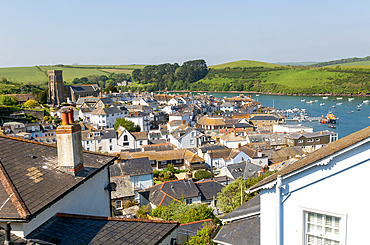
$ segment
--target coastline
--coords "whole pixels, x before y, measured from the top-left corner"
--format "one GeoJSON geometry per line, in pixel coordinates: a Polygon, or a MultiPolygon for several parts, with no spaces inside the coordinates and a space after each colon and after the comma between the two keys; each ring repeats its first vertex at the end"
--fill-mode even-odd
{"type": "MultiPolygon", "coordinates": [[[[306,94],[300,93],[296,94],[280,93],[267,92],[247,91],[199,91],[181,90],[174,90],[170,91],[166,91],[166,92],[170,92],[177,93],[175,92],[188,93],[190,92],[195,93],[193,92],[200,93],[232,93],[239,94],[243,93],[256,94],[277,95],[290,96],[332,96],[351,97],[370,97],[370,94],[360,93],[362,94],[346,94],[336,93],[316,94],[306,94]]],[[[164,92],[162,91],[154,91],[157,92],[164,92]]]]}

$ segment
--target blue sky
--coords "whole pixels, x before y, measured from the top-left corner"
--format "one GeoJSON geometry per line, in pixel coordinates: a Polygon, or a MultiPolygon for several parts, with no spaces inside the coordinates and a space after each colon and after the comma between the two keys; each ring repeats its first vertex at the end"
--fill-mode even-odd
{"type": "Polygon", "coordinates": [[[325,61],[350,57],[364,57],[370,55],[370,1],[366,1],[284,0],[259,0],[219,1],[215,0],[159,1],[97,1],[93,0],[59,1],[2,1],[0,7],[0,67],[45,65],[50,64],[71,64],[76,62],[80,64],[137,64],[182,63],[188,60],[203,58],[209,66],[238,60],[254,60],[268,62],[286,62],[325,61]]]}

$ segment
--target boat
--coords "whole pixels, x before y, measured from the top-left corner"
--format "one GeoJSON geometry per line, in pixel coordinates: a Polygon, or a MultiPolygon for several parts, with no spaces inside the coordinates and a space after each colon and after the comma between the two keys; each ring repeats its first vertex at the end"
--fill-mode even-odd
{"type": "Polygon", "coordinates": [[[322,99],[328,99],[328,97],[322,97],[322,99]]]}
{"type": "Polygon", "coordinates": [[[342,105],[344,103],[338,103],[335,105],[342,105]]]}
{"type": "Polygon", "coordinates": [[[320,103],[320,106],[324,106],[326,104],[324,103],[320,103]]]}
{"type": "Polygon", "coordinates": [[[314,100],[314,102],[318,102],[318,100],[314,100]]]}
{"type": "Polygon", "coordinates": [[[338,97],[337,100],[342,100],[343,98],[342,97],[338,97]]]}
{"type": "Polygon", "coordinates": [[[348,98],[348,101],[353,101],[355,99],[353,98],[348,98]]]}
{"type": "Polygon", "coordinates": [[[301,99],[301,102],[304,102],[305,100],[306,99],[301,99]]]}
{"type": "Polygon", "coordinates": [[[354,113],[354,111],[350,111],[347,113],[354,113]]]}
{"type": "Polygon", "coordinates": [[[369,103],[369,100],[364,100],[363,103],[367,103],[365,104],[369,103]]]}
{"type": "Polygon", "coordinates": [[[335,108],[335,105],[334,105],[332,106],[331,107],[331,108],[335,108]]]}
{"type": "Polygon", "coordinates": [[[338,120],[333,113],[329,112],[325,117],[323,115],[320,121],[320,123],[324,123],[335,124],[339,121],[338,120]]]}
{"type": "Polygon", "coordinates": [[[361,103],[357,104],[356,108],[357,107],[358,108],[362,107],[362,105],[364,104],[361,103]]]}
{"type": "Polygon", "coordinates": [[[336,101],[334,100],[336,99],[332,99],[332,102],[336,101]]]}
{"type": "Polygon", "coordinates": [[[311,101],[305,103],[310,104],[314,103],[315,102],[311,100],[311,101]]]}
{"type": "Polygon", "coordinates": [[[332,124],[330,124],[329,123],[328,128],[331,128],[336,129],[336,126],[332,124]]]}
{"type": "Polygon", "coordinates": [[[258,97],[259,95],[260,94],[255,95],[258,97]]]}
{"type": "Polygon", "coordinates": [[[360,111],[362,109],[360,108],[356,108],[356,111],[360,111]]]}

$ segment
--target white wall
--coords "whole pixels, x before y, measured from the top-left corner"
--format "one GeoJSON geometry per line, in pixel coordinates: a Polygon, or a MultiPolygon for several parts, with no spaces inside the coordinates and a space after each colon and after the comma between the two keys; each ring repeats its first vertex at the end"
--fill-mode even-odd
{"type": "MultiPolygon", "coordinates": [[[[362,244],[368,240],[368,231],[366,223],[370,218],[370,214],[368,211],[368,195],[366,191],[368,184],[368,175],[370,168],[370,143],[365,144],[334,158],[328,165],[320,165],[283,180],[282,195],[282,215],[283,219],[282,226],[282,233],[283,244],[303,244],[303,211],[311,209],[320,214],[320,212],[336,215],[343,215],[341,222],[346,222],[347,232],[343,226],[340,232],[345,235],[347,243],[339,243],[342,244],[362,244]]],[[[264,245],[276,244],[276,218],[275,206],[277,198],[275,191],[275,186],[271,189],[261,190],[261,244],[264,245]]]]}
{"type": "Polygon", "coordinates": [[[101,216],[109,217],[111,216],[110,207],[110,195],[108,191],[103,189],[109,184],[108,172],[108,168],[105,168],[98,173],[92,178],[90,179],[53,205],[42,212],[28,223],[11,223],[13,233],[21,237],[25,236],[44,223],[58,212],[75,214],[101,216]]]}

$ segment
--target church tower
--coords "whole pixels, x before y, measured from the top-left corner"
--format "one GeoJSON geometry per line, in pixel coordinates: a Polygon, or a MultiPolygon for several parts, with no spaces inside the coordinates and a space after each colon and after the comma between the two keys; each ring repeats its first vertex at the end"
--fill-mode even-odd
{"type": "Polygon", "coordinates": [[[63,81],[62,70],[49,70],[48,72],[49,86],[49,100],[51,104],[58,105],[58,106],[65,102],[67,96],[65,90],[63,81]]]}

